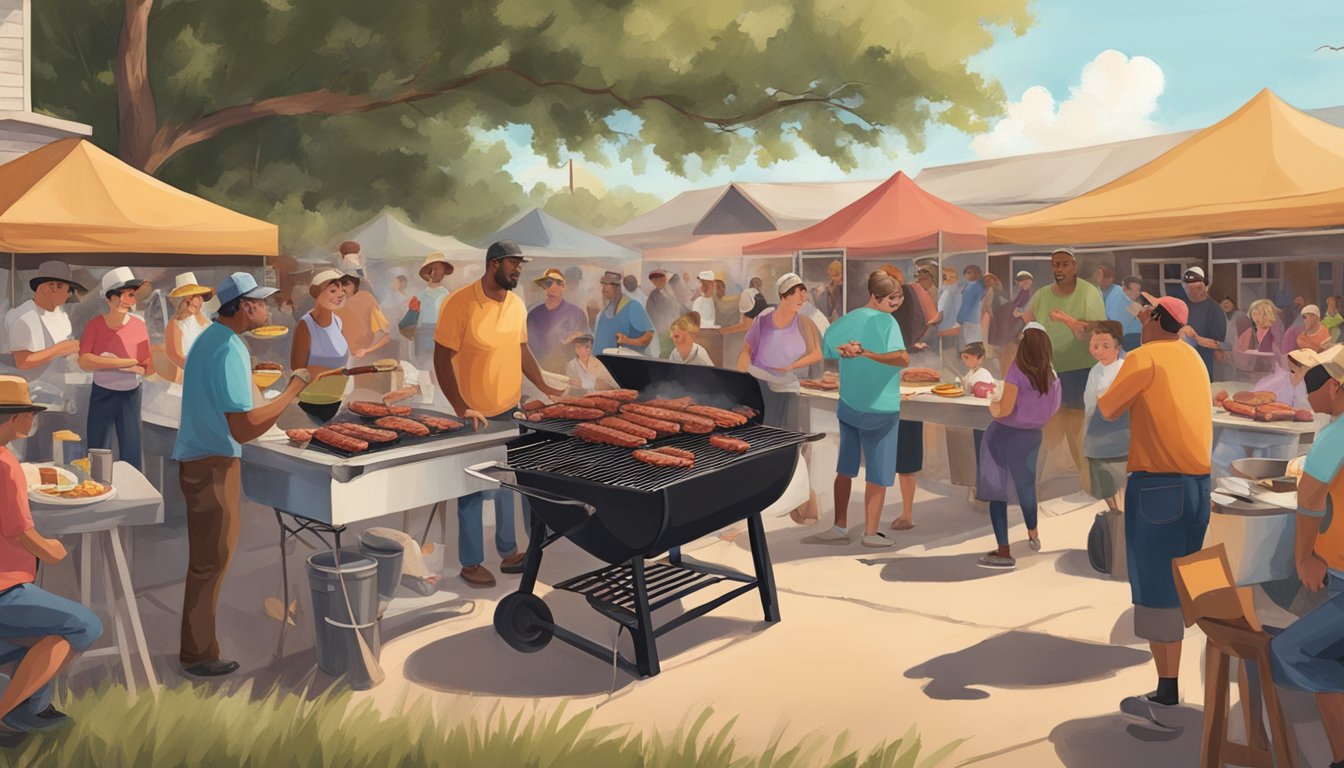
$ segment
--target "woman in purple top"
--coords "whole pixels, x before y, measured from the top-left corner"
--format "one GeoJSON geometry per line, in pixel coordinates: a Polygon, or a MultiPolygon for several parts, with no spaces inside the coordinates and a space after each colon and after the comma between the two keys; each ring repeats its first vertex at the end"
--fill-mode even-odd
{"type": "Polygon", "coordinates": [[[1037,552],[1041,548],[1037,527],[1036,471],[1038,453],[1042,442],[1042,428],[1059,409],[1061,402],[1061,386],[1052,366],[1052,346],[1043,326],[1033,322],[1026,326],[1014,360],[1005,378],[1001,397],[990,404],[990,412],[994,420],[986,430],[980,447],[977,480],[977,498],[990,502],[990,515],[997,542],[997,549],[979,558],[978,564],[987,568],[1010,569],[1016,566],[1008,544],[1007,505],[1012,492],[1016,493],[1028,531],[1030,547],[1037,552]]]}

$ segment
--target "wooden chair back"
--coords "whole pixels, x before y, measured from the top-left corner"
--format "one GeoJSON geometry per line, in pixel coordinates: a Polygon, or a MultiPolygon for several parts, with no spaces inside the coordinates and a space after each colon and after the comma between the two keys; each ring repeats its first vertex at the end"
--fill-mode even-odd
{"type": "Polygon", "coordinates": [[[1173,574],[1186,626],[1191,626],[1202,620],[1212,620],[1219,623],[1260,632],[1261,626],[1254,608],[1252,591],[1248,588],[1237,588],[1224,545],[1218,544],[1187,556],[1172,560],[1173,574]]]}

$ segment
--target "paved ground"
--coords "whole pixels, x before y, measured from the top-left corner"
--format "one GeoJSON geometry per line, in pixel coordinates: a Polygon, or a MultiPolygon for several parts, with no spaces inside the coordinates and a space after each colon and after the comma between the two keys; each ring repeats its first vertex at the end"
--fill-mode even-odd
{"type": "MultiPolygon", "coordinates": [[[[986,513],[944,486],[947,496],[921,489],[914,530],[896,535],[899,548],[883,551],[811,542],[817,528],[800,528],[784,517],[766,521],[781,601],[782,623],[765,625],[755,596],[745,597],[662,638],[663,674],[639,681],[557,641],[535,655],[510,650],[490,627],[495,603],[515,588],[517,577],[503,577],[494,590],[469,590],[452,576],[434,598],[398,598],[383,623],[382,663],[388,679],[364,694],[392,714],[404,706],[432,706],[448,719],[467,713],[596,708],[594,722],[670,731],[712,706],[717,724],[737,716],[735,730],[745,748],[756,748],[781,735],[786,741],[850,731],[852,744],[862,748],[900,737],[914,725],[928,746],[963,739],[953,763],[1005,766],[1191,766],[1198,761],[1202,697],[1202,635],[1192,629],[1181,669],[1185,704],[1173,718],[1185,731],[1174,735],[1147,729],[1116,714],[1116,704],[1126,695],[1149,691],[1156,681],[1145,645],[1132,635],[1128,587],[1092,572],[1082,548],[1096,508],[1058,501],[1048,504],[1040,525],[1044,551],[1028,551],[1016,507],[1009,511],[1018,570],[998,573],[975,567],[975,558],[992,544],[986,513]]],[[[225,652],[245,665],[238,681],[322,688],[331,682],[314,667],[309,601],[303,593],[282,661],[271,663],[278,623],[263,614],[263,600],[278,593],[276,526],[271,513],[251,506],[245,512],[243,543],[224,590],[220,615],[225,652]]],[[[138,534],[133,557],[155,664],[170,685],[181,681],[175,661],[185,542],[173,521],[160,532],[138,534]]],[[[613,641],[614,626],[572,594],[545,595],[559,623],[607,645],[613,641]]],[[[752,567],[744,528],[688,546],[688,557],[743,569],[752,567]]],[[[547,551],[541,581],[554,583],[598,564],[563,541],[547,551]]],[[[1285,702],[1308,748],[1304,764],[1320,764],[1321,733],[1308,699],[1288,695],[1285,702]]],[[[310,550],[299,546],[289,561],[296,570],[310,550]]],[[[419,513],[410,529],[418,536],[426,519],[419,513]]],[[[1266,603],[1262,617],[1271,624],[1277,609],[1266,603]]],[[[90,669],[79,677],[83,682],[107,674],[90,669]]],[[[627,635],[617,645],[632,654],[627,635]]],[[[307,590],[300,571],[292,583],[307,590]]]]}

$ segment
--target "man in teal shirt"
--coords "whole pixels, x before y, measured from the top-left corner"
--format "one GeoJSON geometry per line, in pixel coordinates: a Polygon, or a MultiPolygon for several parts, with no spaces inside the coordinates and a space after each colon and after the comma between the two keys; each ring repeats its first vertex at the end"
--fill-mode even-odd
{"type": "Polygon", "coordinates": [[[895,483],[900,401],[900,372],[909,362],[902,335],[892,314],[900,303],[899,284],[881,269],[868,276],[869,303],[839,318],[827,330],[822,341],[824,357],[840,361],[840,400],[837,410],[840,427],[840,444],[835,485],[835,525],[817,537],[823,541],[848,541],[847,514],[853,479],[858,475],[861,459],[866,465],[864,545],[881,549],[895,544],[877,529],[887,489],[895,483]]]}
{"type": "Polygon", "coordinates": [[[596,321],[594,351],[600,353],[613,348],[625,347],[641,354],[646,353],[654,335],[654,328],[643,305],[624,296],[621,291],[623,277],[620,272],[606,271],[600,281],[604,306],[596,321]]]}

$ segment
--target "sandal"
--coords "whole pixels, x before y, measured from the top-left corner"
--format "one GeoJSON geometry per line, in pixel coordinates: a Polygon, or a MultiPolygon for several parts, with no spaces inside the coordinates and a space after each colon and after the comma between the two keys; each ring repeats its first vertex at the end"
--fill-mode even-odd
{"type": "Polygon", "coordinates": [[[807,517],[803,515],[800,507],[799,509],[790,510],[789,516],[796,524],[806,526],[815,525],[818,521],[820,517],[807,517]]]}
{"type": "Polygon", "coordinates": [[[911,521],[905,520],[901,518],[897,518],[891,525],[891,530],[903,531],[912,529],[915,524],[911,521]]]}

